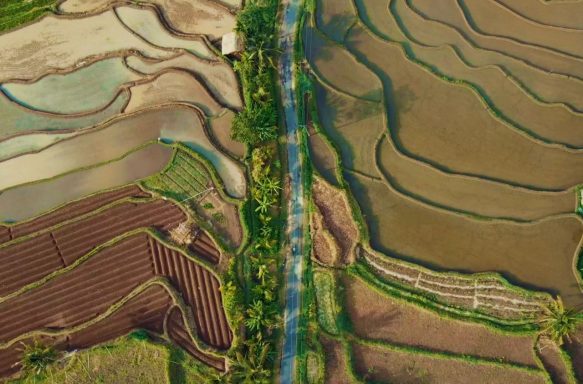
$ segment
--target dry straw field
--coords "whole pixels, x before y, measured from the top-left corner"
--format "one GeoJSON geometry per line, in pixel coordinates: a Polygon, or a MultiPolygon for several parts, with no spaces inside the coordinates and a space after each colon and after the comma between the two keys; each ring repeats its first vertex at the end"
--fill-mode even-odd
{"type": "Polygon", "coordinates": [[[528,5],[518,0],[341,0],[332,2],[319,0],[304,19],[303,44],[311,85],[312,107],[318,116],[309,122],[309,147],[316,174],[312,190],[312,253],[318,320],[323,331],[314,350],[320,352],[326,382],[355,381],[414,383],[421,382],[478,382],[571,383],[583,379],[580,369],[583,340],[573,339],[560,348],[536,332],[537,324],[558,295],[568,308],[583,309],[582,272],[578,263],[583,235],[583,220],[578,213],[578,188],[583,182],[583,34],[581,1],[533,1],[528,5]],[[334,305],[330,304],[330,295],[337,297],[334,305]]]}
{"type": "MultiPolygon", "coordinates": [[[[107,343],[140,328],[177,345],[194,358],[218,371],[226,370],[225,357],[233,341],[233,331],[223,303],[222,276],[230,258],[247,241],[240,211],[247,188],[243,164],[244,146],[229,139],[230,122],[243,105],[239,82],[230,62],[220,55],[221,36],[234,30],[240,0],[196,0],[110,1],[64,0],[0,22],[0,120],[0,298],[0,381],[19,373],[26,346],[40,343],[65,352],[107,343]]],[[[21,4],[6,5],[7,12],[27,7],[21,4]]]]}

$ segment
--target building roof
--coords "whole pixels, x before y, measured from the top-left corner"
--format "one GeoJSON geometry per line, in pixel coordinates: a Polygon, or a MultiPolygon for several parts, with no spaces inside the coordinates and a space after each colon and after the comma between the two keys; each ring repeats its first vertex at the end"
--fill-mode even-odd
{"type": "Polygon", "coordinates": [[[235,32],[231,32],[222,36],[222,40],[221,44],[222,48],[222,54],[227,55],[240,52],[243,48],[242,40],[240,36],[235,32]]]}

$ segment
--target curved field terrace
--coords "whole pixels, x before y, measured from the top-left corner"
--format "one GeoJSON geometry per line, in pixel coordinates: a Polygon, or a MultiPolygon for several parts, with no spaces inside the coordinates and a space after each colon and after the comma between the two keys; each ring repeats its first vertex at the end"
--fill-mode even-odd
{"type": "Polygon", "coordinates": [[[437,382],[470,382],[573,383],[583,379],[577,365],[582,353],[574,325],[583,319],[583,288],[580,256],[583,239],[583,222],[580,212],[580,187],[583,182],[583,98],[583,39],[577,13],[583,10],[581,2],[533,1],[528,5],[516,0],[341,0],[332,2],[317,0],[303,18],[302,45],[305,54],[300,83],[308,131],[306,137],[315,176],[311,177],[310,244],[313,270],[306,275],[313,286],[305,298],[318,309],[310,318],[315,330],[308,332],[309,357],[303,360],[302,372],[308,382],[353,382],[398,383],[437,382]],[[574,326],[559,337],[541,324],[553,324],[563,313],[574,326]]]}
{"type": "MultiPolygon", "coordinates": [[[[27,357],[26,349],[41,345],[69,358],[82,348],[89,354],[111,343],[126,340],[125,336],[145,331],[153,349],[165,344],[167,372],[152,373],[152,377],[136,376],[142,383],[159,376],[174,383],[177,375],[205,381],[228,370],[227,356],[235,336],[223,294],[226,269],[248,242],[243,201],[247,195],[245,146],[230,139],[230,126],[235,114],[244,108],[240,83],[230,58],[220,55],[222,36],[235,30],[236,14],[243,4],[239,0],[155,1],[134,2],[69,0],[18,2],[10,1],[0,5],[0,151],[0,310],[0,380],[28,380],[31,374],[23,362],[27,357]]],[[[100,367],[83,373],[89,381],[117,382],[121,378],[100,367]]],[[[69,368],[58,365],[67,381],[69,368]]]]}

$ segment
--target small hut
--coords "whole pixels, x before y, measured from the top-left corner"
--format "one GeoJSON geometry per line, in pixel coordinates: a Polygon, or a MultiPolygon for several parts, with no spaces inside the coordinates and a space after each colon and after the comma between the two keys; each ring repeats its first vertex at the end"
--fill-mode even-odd
{"type": "Polygon", "coordinates": [[[238,56],[241,52],[243,50],[244,46],[241,36],[237,32],[233,31],[222,36],[221,49],[223,55],[231,55],[238,56]]]}

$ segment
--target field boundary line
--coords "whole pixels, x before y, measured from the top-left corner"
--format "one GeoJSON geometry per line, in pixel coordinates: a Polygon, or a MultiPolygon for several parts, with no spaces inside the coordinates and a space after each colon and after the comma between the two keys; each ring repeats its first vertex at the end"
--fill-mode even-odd
{"type": "MultiPolygon", "coordinates": [[[[464,177],[495,183],[508,187],[538,192],[551,193],[564,192],[572,190],[577,186],[573,185],[566,188],[544,188],[518,183],[503,179],[466,172],[458,172],[449,170],[448,168],[432,160],[423,158],[415,154],[407,152],[403,152],[403,149],[398,146],[399,152],[401,155],[437,170],[443,173],[455,176],[464,177]]],[[[405,55],[401,44],[394,42],[388,42],[372,33],[368,30],[367,26],[358,21],[355,25],[359,25],[363,28],[364,32],[370,35],[374,39],[384,44],[391,44],[395,45],[400,49],[402,54],[405,55]]],[[[364,65],[378,77],[382,77],[376,71],[372,69],[350,50],[345,48],[357,61],[364,65]]],[[[387,127],[389,117],[385,109],[385,117],[387,121],[387,127]]],[[[383,102],[386,106],[386,95],[383,95],[383,102]]],[[[392,130],[387,128],[388,132],[392,134],[392,130]]],[[[535,142],[536,144],[543,145],[547,144],[535,142]]],[[[386,92],[383,85],[383,94],[386,92]]],[[[420,69],[428,71],[424,67],[420,69]]],[[[409,60],[406,55],[404,59],[409,60]]],[[[528,137],[526,139],[532,139],[528,137]]]]}
{"type": "Polygon", "coordinates": [[[412,5],[411,0],[405,0],[410,8],[414,10],[414,12],[426,19],[443,25],[449,29],[455,31],[460,37],[474,48],[497,53],[510,58],[521,62],[528,66],[536,69],[550,75],[557,75],[569,79],[575,80],[579,82],[583,82],[583,78],[575,75],[555,71],[551,71],[522,58],[506,52],[488,48],[484,48],[477,44],[474,40],[469,38],[466,34],[457,27],[437,19],[431,18],[417,9],[412,5]]]}
{"type": "Polygon", "coordinates": [[[348,336],[348,340],[360,345],[369,347],[389,350],[402,353],[419,355],[435,359],[465,362],[468,364],[485,365],[498,367],[506,369],[513,369],[537,375],[544,375],[544,371],[539,368],[516,363],[499,361],[495,358],[487,358],[479,356],[467,354],[461,354],[442,351],[396,343],[383,340],[377,340],[361,338],[352,334],[348,336]]]}
{"type": "Polygon", "coordinates": [[[471,12],[463,0],[456,0],[459,10],[463,17],[464,21],[469,28],[475,33],[486,38],[505,40],[524,47],[546,52],[561,57],[579,62],[583,61],[583,56],[558,49],[536,44],[531,42],[527,42],[517,38],[489,33],[484,32],[471,18],[471,12]]]}
{"type": "MultiPolygon", "coordinates": [[[[183,314],[185,310],[181,307],[186,305],[182,299],[180,294],[171,285],[165,277],[155,277],[146,281],[132,290],[129,294],[125,296],[108,307],[106,311],[99,315],[94,317],[89,320],[78,325],[57,330],[43,329],[34,330],[20,335],[6,342],[0,344],[0,350],[8,348],[18,342],[28,338],[42,335],[52,337],[63,336],[83,330],[104,320],[111,316],[121,309],[129,301],[153,286],[160,286],[165,289],[172,299],[173,303],[180,308],[183,314]]],[[[198,337],[194,338],[191,333],[190,329],[187,331],[198,349],[205,353],[213,354],[217,357],[225,357],[217,349],[203,343],[198,337]]],[[[191,328],[194,324],[187,324],[187,328],[191,328]]]]}
{"type": "MultiPolygon", "coordinates": [[[[509,13],[511,13],[531,24],[538,26],[547,27],[552,29],[556,29],[567,32],[582,32],[583,29],[576,28],[557,25],[535,20],[525,15],[520,12],[515,10],[511,7],[506,4],[504,4],[498,0],[492,0],[492,2],[509,13]]],[[[546,5],[550,3],[547,1],[542,3],[546,5]]]]}
{"type": "MultiPolygon", "coordinates": [[[[436,77],[454,86],[461,85],[471,90],[494,118],[510,128],[518,131],[532,140],[543,144],[560,147],[566,150],[582,150],[583,146],[575,146],[568,143],[548,139],[541,135],[516,122],[499,109],[493,101],[491,100],[486,91],[472,81],[451,76],[442,72],[439,67],[428,63],[418,58],[414,51],[409,51],[405,49],[405,56],[407,60],[424,69],[436,77]]],[[[500,71],[515,86],[532,102],[544,108],[552,108],[557,107],[559,103],[550,103],[542,102],[539,96],[534,94],[528,90],[510,74],[497,65],[479,66],[480,67],[468,65],[460,56],[457,50],[450,44],[445,44],[438,46],[428,45],[413,37],[408,29],[396,14],[392,6],[388,11],[398,27],[405,37],[406,41],[398,41],[376,33],[368,24],[361,20],[361,25],[379,38],[387,42],[399,44],[404,48],[408,45],[413,44],[432,50],[450,49],[456,58],[467,68],[472,71],[479,71],[490,68],[500,71]]],[[[569,109],[568,112],[572,115],[583,118],[583,114],[569,109]]],[[[396,4],[393,0],[390,5],[396,4]]]]}

